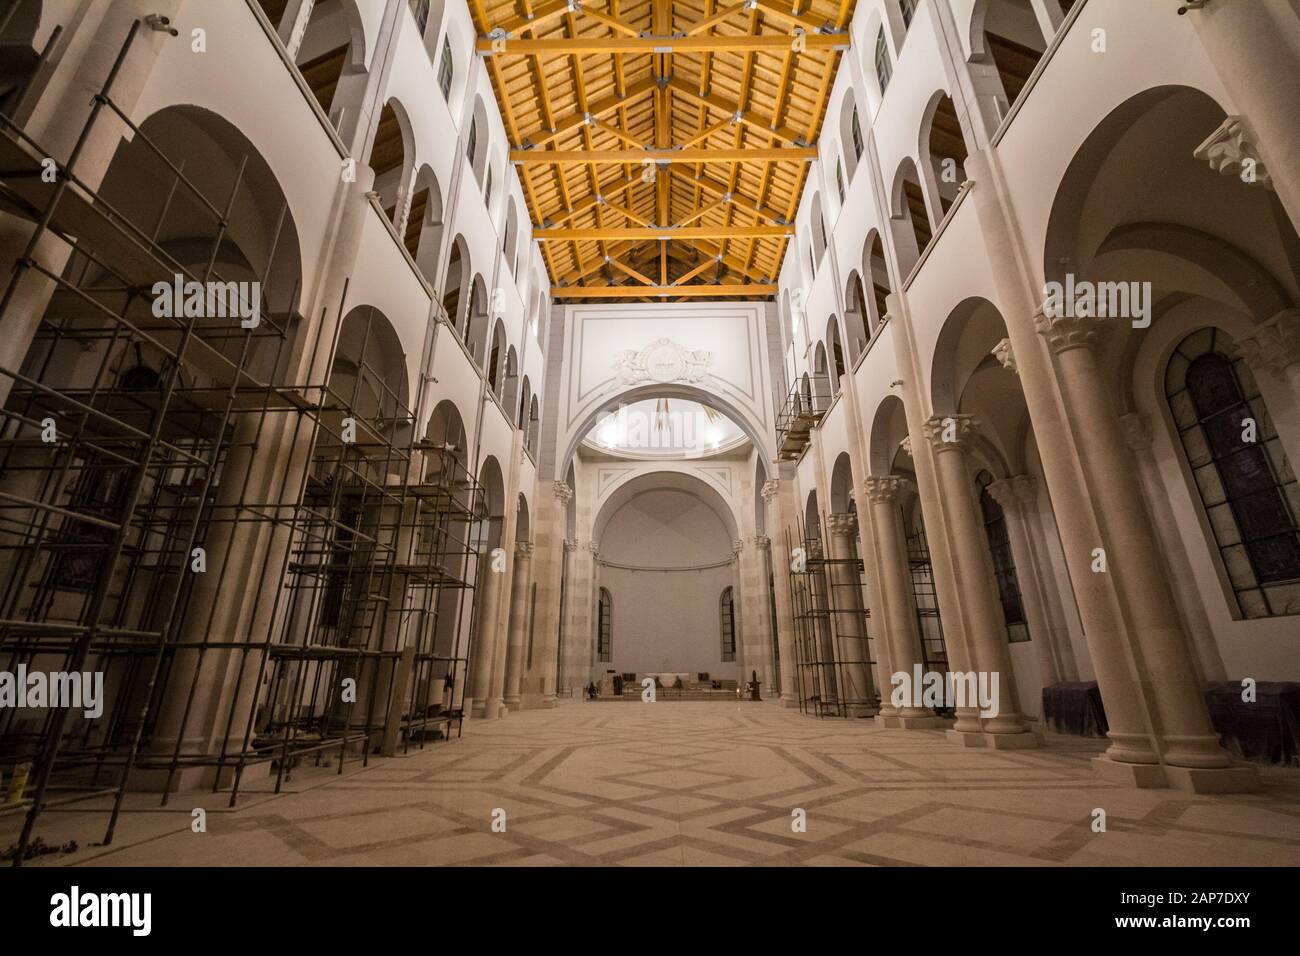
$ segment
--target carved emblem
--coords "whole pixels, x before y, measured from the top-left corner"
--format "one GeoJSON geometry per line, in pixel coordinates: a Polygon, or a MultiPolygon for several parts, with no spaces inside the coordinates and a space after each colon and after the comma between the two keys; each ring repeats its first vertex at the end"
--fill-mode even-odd
{"type": "Polygon", "coordinates": [[[713,360],[712,353],[708,351],[690,350],[667,338],[661,338],[638,350],[626,350],[620,353],[614,365],[622,385],[633,385],[648,381],[658,383],[684,382],[697,383],[703,380],[713,360]]]}

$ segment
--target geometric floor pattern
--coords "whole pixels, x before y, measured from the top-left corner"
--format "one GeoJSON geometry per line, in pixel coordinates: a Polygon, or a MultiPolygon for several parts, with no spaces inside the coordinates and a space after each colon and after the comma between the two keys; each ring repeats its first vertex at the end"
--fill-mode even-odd
{"type": "MultiPolygon", "coordinates": [[[[82,811],[47,813],[37,831],[51,844],[77,838],[81,848],[73,854],[42,857],[28,865],[669,865],[932,865],[1295,865],[1300,862],[1300,769],[1262,768],[1263,793],[1203,797],[1172,790],[1137,790],[1103,783],[1088,768],[1102,741],[1049,735],[1043,750],[999,752],[952,747],[939,731],[880,730],[870,721],[816,720],[768,703],[662,702],[655,704],[565,702],[553,710],[521,712],[493,722],[466,722],[464,737],[337,774],[331,767],[299,771],[279,796],[266,780],[250,782],[238,808],[228,809],[222,796],[180,794],[162,811],[155,796],[130,795],[112,847],[90,845],[102,837],[103,816],[82,811]],[[192,807],[208,809],[206,833],[191,831],[192,807]],[[1096,808],[1106,811],[1106,832],[1093,832],[1096,808]],[[797,810],[803,810],[804,830],[796,831],[797,810]]],[[[0,829],[5,846],[13,840],[18,822],[9,818],[0,829]]]]}

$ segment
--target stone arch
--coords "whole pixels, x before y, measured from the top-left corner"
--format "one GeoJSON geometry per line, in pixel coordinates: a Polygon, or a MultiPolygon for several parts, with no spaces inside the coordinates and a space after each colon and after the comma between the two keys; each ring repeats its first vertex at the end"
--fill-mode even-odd
{"type": "Polygon", "coordinates": [[[605,397],[600,403],[592,408],[568,430],[569,441],[563,455],[558,461],[556,473],[561,473],[570,466],[579,445],[602,416],[624,404],[629,404],[647,398],[678,398],[690,400],[714,409],[727,416],[743,431],[759,452],[758,459],[769,476],[771,465],[764,453],[770,443],[766,438],[763,426],[742,409],[721,396],[698,386],[681,383],[668,384],[654,384],[631,387],[605,397]]]}
{"type": "Polygon", "coordinates": [[[462,235],[457,234],[453,240],[446,270],[443,277],[441,303],[442,317],[458,334],[462,334],[462,313],[467,307],[472,269],[469,253],[468,244],[462,235]]]}
{"type": "Polygon", "coordinates": [[[933,229],[926,202],[914,161],[909,155],[901,160],[895,174],[891,195],[891,223],[895,248],[899,258],[900,273],[905,276],[911,273],[933,237],[933,229]]]}
{"type": "Polygon", "coordinates": [[[856,496],[850,458],[847,452],[841,452],[837,457],[832,468],[829,502],[831,513],[841,514],[856,510],[855,506],[856,496]]]}

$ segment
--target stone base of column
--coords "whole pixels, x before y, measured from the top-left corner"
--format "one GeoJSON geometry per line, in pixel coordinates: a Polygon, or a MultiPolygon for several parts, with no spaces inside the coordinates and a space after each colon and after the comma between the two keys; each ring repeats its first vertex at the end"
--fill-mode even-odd
{"type": "Polygon", "coordinates": [[[1157,764],[1136,764],[1119,762],[1104,756],[1098,756],[1091,759],[1091,765],[1095,773],[1107,782],[1141,789],[1164,788],[1169,785],[1164,768],[1157,764]]]}
{"type": "Polygon", "coordinates": [[[541,700],[540,705],[540,709],[552,709],[558,706],[558,699],[553,695],[545,695],[541,700]]]}
{"type": "Polygon", "coordinates": [[[851,718],[866,718],[876,716],[877,712],[876,708],[869,704],[858,704],[847,704],[845,708],[847,716],[851,718]]]}
{"type": "Polygon", "coordinates": [[[518,711],[524,708],[520,697],[507,697],[505,700],[505,706],[508,711],[518,711]]]}
{"type": "Polygon", "coordinates": [[[876,725],[881,728],[892,729],[941,729],[946,722],[937,716],[903,716],[878,714],[875,718],[876,725]]]}
{"type": "Polygon", "coordinates": [[[1188,768],[1165,765],[1164,770],[1170,786],[1180,790],[1201,794],[1242,793],[1257,792],[1262,788],[1257,768],[1247,764],[1235,764],[1227,768],[1188,768]]]}
{"type": "Polygon", "coordinates": [[[992,749],[1002,750],[1036,749],[1042,747],[1042,742],[1038,735],[1029,731],[1015,734],[1001,733],[985,733],[984,735],[987,746],[992,749]]]}
{"type": "Polygon", "coordinates": [[[986,746],[986,735],[982,732],[961,731],[954,729],[948,729],[945,733],[946,740],[950,743],[969,748],[986,746]]]}

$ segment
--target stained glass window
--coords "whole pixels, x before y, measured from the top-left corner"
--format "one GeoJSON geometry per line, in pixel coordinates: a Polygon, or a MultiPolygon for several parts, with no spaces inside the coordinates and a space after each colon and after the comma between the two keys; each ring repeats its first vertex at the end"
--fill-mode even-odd
{"type": "Polygon", "coordinates": [[[1166,397],[1200,499],[1213,534],[1241,616],[1256,618],[1300,613],[1300,537],[1295,516],[1300,507],[1300,489],[1249,366],[1236,356],[1232,338],[1217,328],[1204,328],[1186,337],[1171,356],[1165,375],[1166,397]]]}

